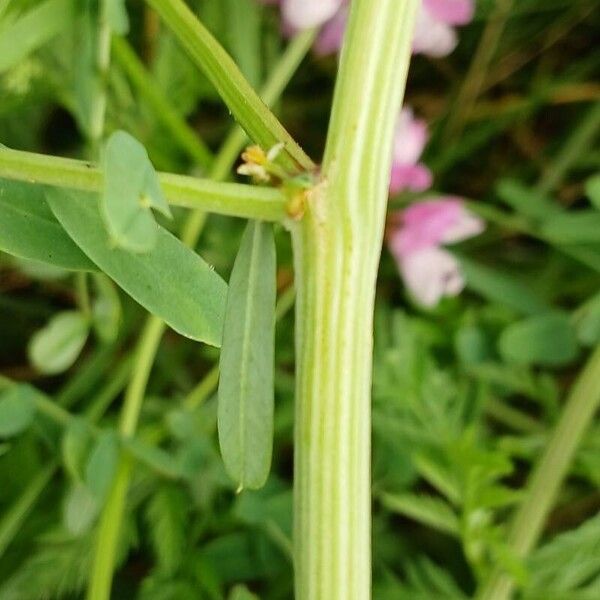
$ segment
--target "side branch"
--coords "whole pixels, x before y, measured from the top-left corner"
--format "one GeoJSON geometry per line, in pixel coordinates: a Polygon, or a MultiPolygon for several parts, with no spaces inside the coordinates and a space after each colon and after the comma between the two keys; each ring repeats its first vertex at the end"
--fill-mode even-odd
{"type": "MultiPolygon", "coordinates": [[[[230,216],[280,222],[285,220],[287,200],[283,193],[276,189],[233,183],[225,183],[168,173],[160,173],[159,177],[162,188],[170,204],[177,206],[230,216]]],[[[103,173],[98,167],[88,162],[14,150],[0,146],[0,178],[10,179],[87,191],[101,191],[103,184],[103,173]]]]}

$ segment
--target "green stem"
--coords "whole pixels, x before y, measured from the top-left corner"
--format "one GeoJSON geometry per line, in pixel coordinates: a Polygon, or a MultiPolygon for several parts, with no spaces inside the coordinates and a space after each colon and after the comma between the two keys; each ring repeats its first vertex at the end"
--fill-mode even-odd
{"type": "Polygon", "coordinates": [[[39,498],[40,495],[55,473],[58,467],[58,461],[53,460],[39,471],[28,484],[16,501],[9,509],[5,511],[0,524],[0,557],[2,557],[39,498]]]}
{"type": "Polygon", "coordinates": [[[120,64],[133,84],[138,90],[149,105],[153,109],[157,119],[162,124],[172,137],[194,162],[204,169],[208,169],[212,162],[212,153],[195,132],[173,107],[166,96],[126,40],[115,35],[112,40],[112,49],[115,60],[120,64]]]}
{"type": "MultiPolygon", "coordinates": [[[[98,528],[95,559],[87,594],[88,600],[108,600],[110,596],[113,569],[116,561],[117,544],[124,512],[132,465],[131,459],[127,455],[123,455],[120,462],[117,473],[104,507],[98,528]]],[[[159,318],[152,316],[147,321],[140,338],[137,349],[133,375],[126,392],[119,427],[120,434],[128,438],[135,433],[148,379],[159,343],[165,328],[164,324],[159,318]]]]}
{"type": "MultiPolygon", "coordinates": [[[[271,106],[280,96],[315,40],[316,34],[314,30],[306,30],[293,38],[270,75],[269,79],[261,90],[260,95],[263,101],[267,106],[271,106]]],[[[215,180],[227,179],[231,166],[237,158],[240,149],[246,143],[247,135],[241,127],[235,127],[225,140],[218,155],[215,159],[212,169],[212,175],[215,180]]]]}
{"type": "MultiPolygon", "coordinates": [[[[521,559],[525,558],[534,547],[542,534],[544,525],[577,450],[600,404],[600,345],[592,354],[571,390],[558,424],[528,482],[526,496],[511,524],[508,535],[508,546],[521,559]]],[[[514,581],[507,574],[497,571],[485,584],[477,596],[481,600],[506,600],[511,597],[514,587],[514,581]]]]}
{"type": "Polygon", "coordinates": [[[594,140],[600,129],[600,102],[595,102],[585,115],[581,122],[573,131],[566,142],[561,146],[561,150],[554,161],[549,166],[545,171],[537,186],[537,190],[543,193],[548,193],[555,189],[565,176],[574,163],[593,146],[594,140]]]}
{"type": "Polygon", "coordinates": [[[107,101],[107,84],[110,66],[110,47],[111,31],[108,16],[108,0],[99,0],[98,11],[98,24],[96,46],[96,78],[97,84],[90,112],[89,135],[89,139],[91,150],[91,156],[98,157],[104,129],[107,101]]]}
{"type": "Polygon", "coordinates": [[[496,0],[494,11],[482,35],[474,56],[460,90],[453,104],[453,109],[448,119],[444,133],[445,140],[456,139],[460,134],[465,124],[469,118],[485,82],[491,62],[496,52],[498,45],[507,23],[514,0],[496,0]]]}
{"type": "MultiPolygon", "coordinates": [[[[159,179],[163,190],[167,198],[172,205],[232,216],[270,221],[283,221],[286,217],[287,198],[277,189],[232,183],[227,183],[168,173],[159,173],[159,179]]],[[[103,184],[103,172],[88,162],[14,150],[0,147],[0,177],[54,186],[71,188],[86,191],[101,191],[103,184]]]]}
{"type": "Polygon", "coordinates": [[[315,166],[312,161],[288,133],[248,82],[232,59],[182,0],[147,0],[171,29],[190,56],[215,87],[235,118],[252,140],[266,150],[279,143],[284,143],[284,150],[279,156],[284,166],[312,170],[315,166]]]}
{"type": "Polygon", "coordinates": [[[354,0],[342,55],[324,161],[322,182],[309,193],[305,216],[293,231],[297,294],[296,311],[296,336],[297,354],[294,489],[296,600],[368,600],[371,592],[370,396],[372,356],[372,330],[375,284],[382,242],[388,193],[392,135],[404,89],[410,55],[413,24],[418,2],[414,0],[354,0]]]}

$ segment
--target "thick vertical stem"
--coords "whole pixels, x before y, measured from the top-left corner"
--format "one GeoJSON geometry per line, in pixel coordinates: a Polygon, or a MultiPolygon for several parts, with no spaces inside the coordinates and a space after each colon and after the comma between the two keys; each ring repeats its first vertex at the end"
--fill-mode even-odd
{"type": "Polygon", "coordinates": [[[321,182],[310,192],[303,220],[294,232],[297,291],[297,397],[295,443],[295,555],[297,600],[368,600],[371,586],[370,401],[372,354],[372,321],[376,275],[384,229],[393,129],[405,85],[417,0],[354,0],[338,78],[321,182]]]}

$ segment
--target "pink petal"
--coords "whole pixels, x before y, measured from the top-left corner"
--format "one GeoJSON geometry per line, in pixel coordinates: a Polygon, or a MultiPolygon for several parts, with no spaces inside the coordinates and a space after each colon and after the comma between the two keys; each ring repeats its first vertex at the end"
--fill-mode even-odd
{"type": "Polygon", "coordinates": [[[341,47],[344,33],[346,28],[348,16],[348,7],[342,7],[329,21],[325,23],[315,43],[315,51],[320,55],[328,55],[339,51],[341,47]]]}
{"type": "Polygon", "coordinates": [[[457,36],[453,28],[444,22],[435,19],[431,15],[422,5],[418,12],[414,31],[412,47],[413,53],[417,54],[421,53],[435,58],[445,56],[451,53],[455,48],[458,41],[457,36]]]}
{"type": "Polygon", "coordinates": [[[445,250],[435,247],[431,247],[410,254],[399,262],[400,271],[406,286],[417,301],[424,306],[433,307],[445,296],[454,296],[460,293],[464,287],[465,282],[458,263],[454,257],[445,250]]]}
{"type": "Polygon", "coordinates": [[[443,22],[449,25],[463,25],[468,23],[472,20],[474,13],[474,4],[473,0],[423,0],[423,7],[437,20],[443,22]]]}
{"type": "Polygon", "coordinates": [[[393,163],[390,179],[390,192],[392,195],[404,191],[421,192],[427,190],[432,185],[432,175],[429,169],[422,164],[412,165],[406,165],[393,163]]]}
{"type": "Polygon", "coordinates": [[[481,233],[485,226],[482,220],[468,212],[464,207],[463,201],[459,198],[449,196],[417,203],[412,205],[392,218],[393,225],[388,232],[389,243],[395,255],[401,258],[418,251],[443,244],[458,242],[481,233]]]}
{"type": "Polygon", "coordinates": [[[423,151],[429,136],[426,122],[420,119],[416,119],[410,107],[404,107],[400,112],[396,124],[394,136],[393,159],[394,164],[400,164],[413,165],[417,163],[423,151]]]}
{"type": "Polygon", "coordinates": [[[282,0],[282,14],[285,22],[294,29],[301,30],[320,26],[333,17],[342,5],[343,0],[282,0]]]}

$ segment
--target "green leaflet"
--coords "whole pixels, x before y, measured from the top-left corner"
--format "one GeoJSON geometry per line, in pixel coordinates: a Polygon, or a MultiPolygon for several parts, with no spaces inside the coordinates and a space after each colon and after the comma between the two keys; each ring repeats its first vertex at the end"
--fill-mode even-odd
{"type": "Polygon", "coordinates": [[[226,469],[231,477],[238,483],[240,488],[258,489],[266,482],[270,468],[272,450],[274,393],[273,388],[274,338],[276,290],[275,280],[276,258],[272,227],[262,222],[248,222],[231,275],[223,337],[223,347],[220,359],[220,379],[218,393],[218,430],[221,450],[226,469]]]}
{"type": "Polygon", "coordinates": [[[535,316],[509,325],[502,333],[499,340],[499,349],[501,354],[507,361],[522,364],[532,364],[552,366],[558,366],[567,364],[576,358],[578,353],[578,347],[575,330],[567,314],[559,312],[553,312],[535,316]]]}
{"type": "Polygon", "coordinates": [[[0,437],[10,437],[18,434],[27,429],[33,420],[36,411],[34,402],[32,389],[28,385],[21,384],[19,385],[13,385],[0,393],[0,437]]]}
{"type": "Polygon", "coordinates": [[[57,374],[66,370],[74,363],[84,346],[88,336],[90,325],[86,316],[77,311],[64,311],[55,315],[44,328],[36,332],[30,341],[29,348],[29,358],[38,371],[47,374],[57,374]]]}
{"type": "Polygon", "coordinates": [[[169,206],[163,194],[156,174],[143,145],[124,131],[117,131],[111,135],[106,145],[103,159],[104,187],[101,197],[101,208],[112,242],[116,245],[135,252],[148,252],[156,246],[158,235],[158,226],[150,209],[154,208],[166,216],[171,217],[169,206]]]}
{"type": "Polygon", "coordinates": [[[15,22],[0,32],[0,74],[16,65],[29,54],[42,46],[70,24],[74,3],[70,0],[47,0],[29,11],[15,22]]]}
{"type": "Polygon", "coordinates": [[[148,253],[137,254],[118,248],[111,248],[101,218],[94,194],[58,189],[48,189],[46,193],[48,201],[55,215],[74,240],[95,263],[119,285],[150,312],[160,317],[176,331],[185,336],[216,346],[220,346],[226,292],[227,286],[219,276],[196,254],[163,228],[159,227],[156,247],[148,253]]]}
{"type": "Polygon", "coordinates": [[[119,441],[114,431],[109,430],[100,434],[91,452],[86,465],[85,474],[85,485],[100,504],[104,501],[115,476],[119,458],[119,441]]]}
{"type": "Polygon", "coordinates": [[[95,266],[75,244],[57,221],[45,201],[43,188],[32,184],[0,179],[0,250],[19,257],[35,260],[71,270],[96,270],[95,266]]]}

